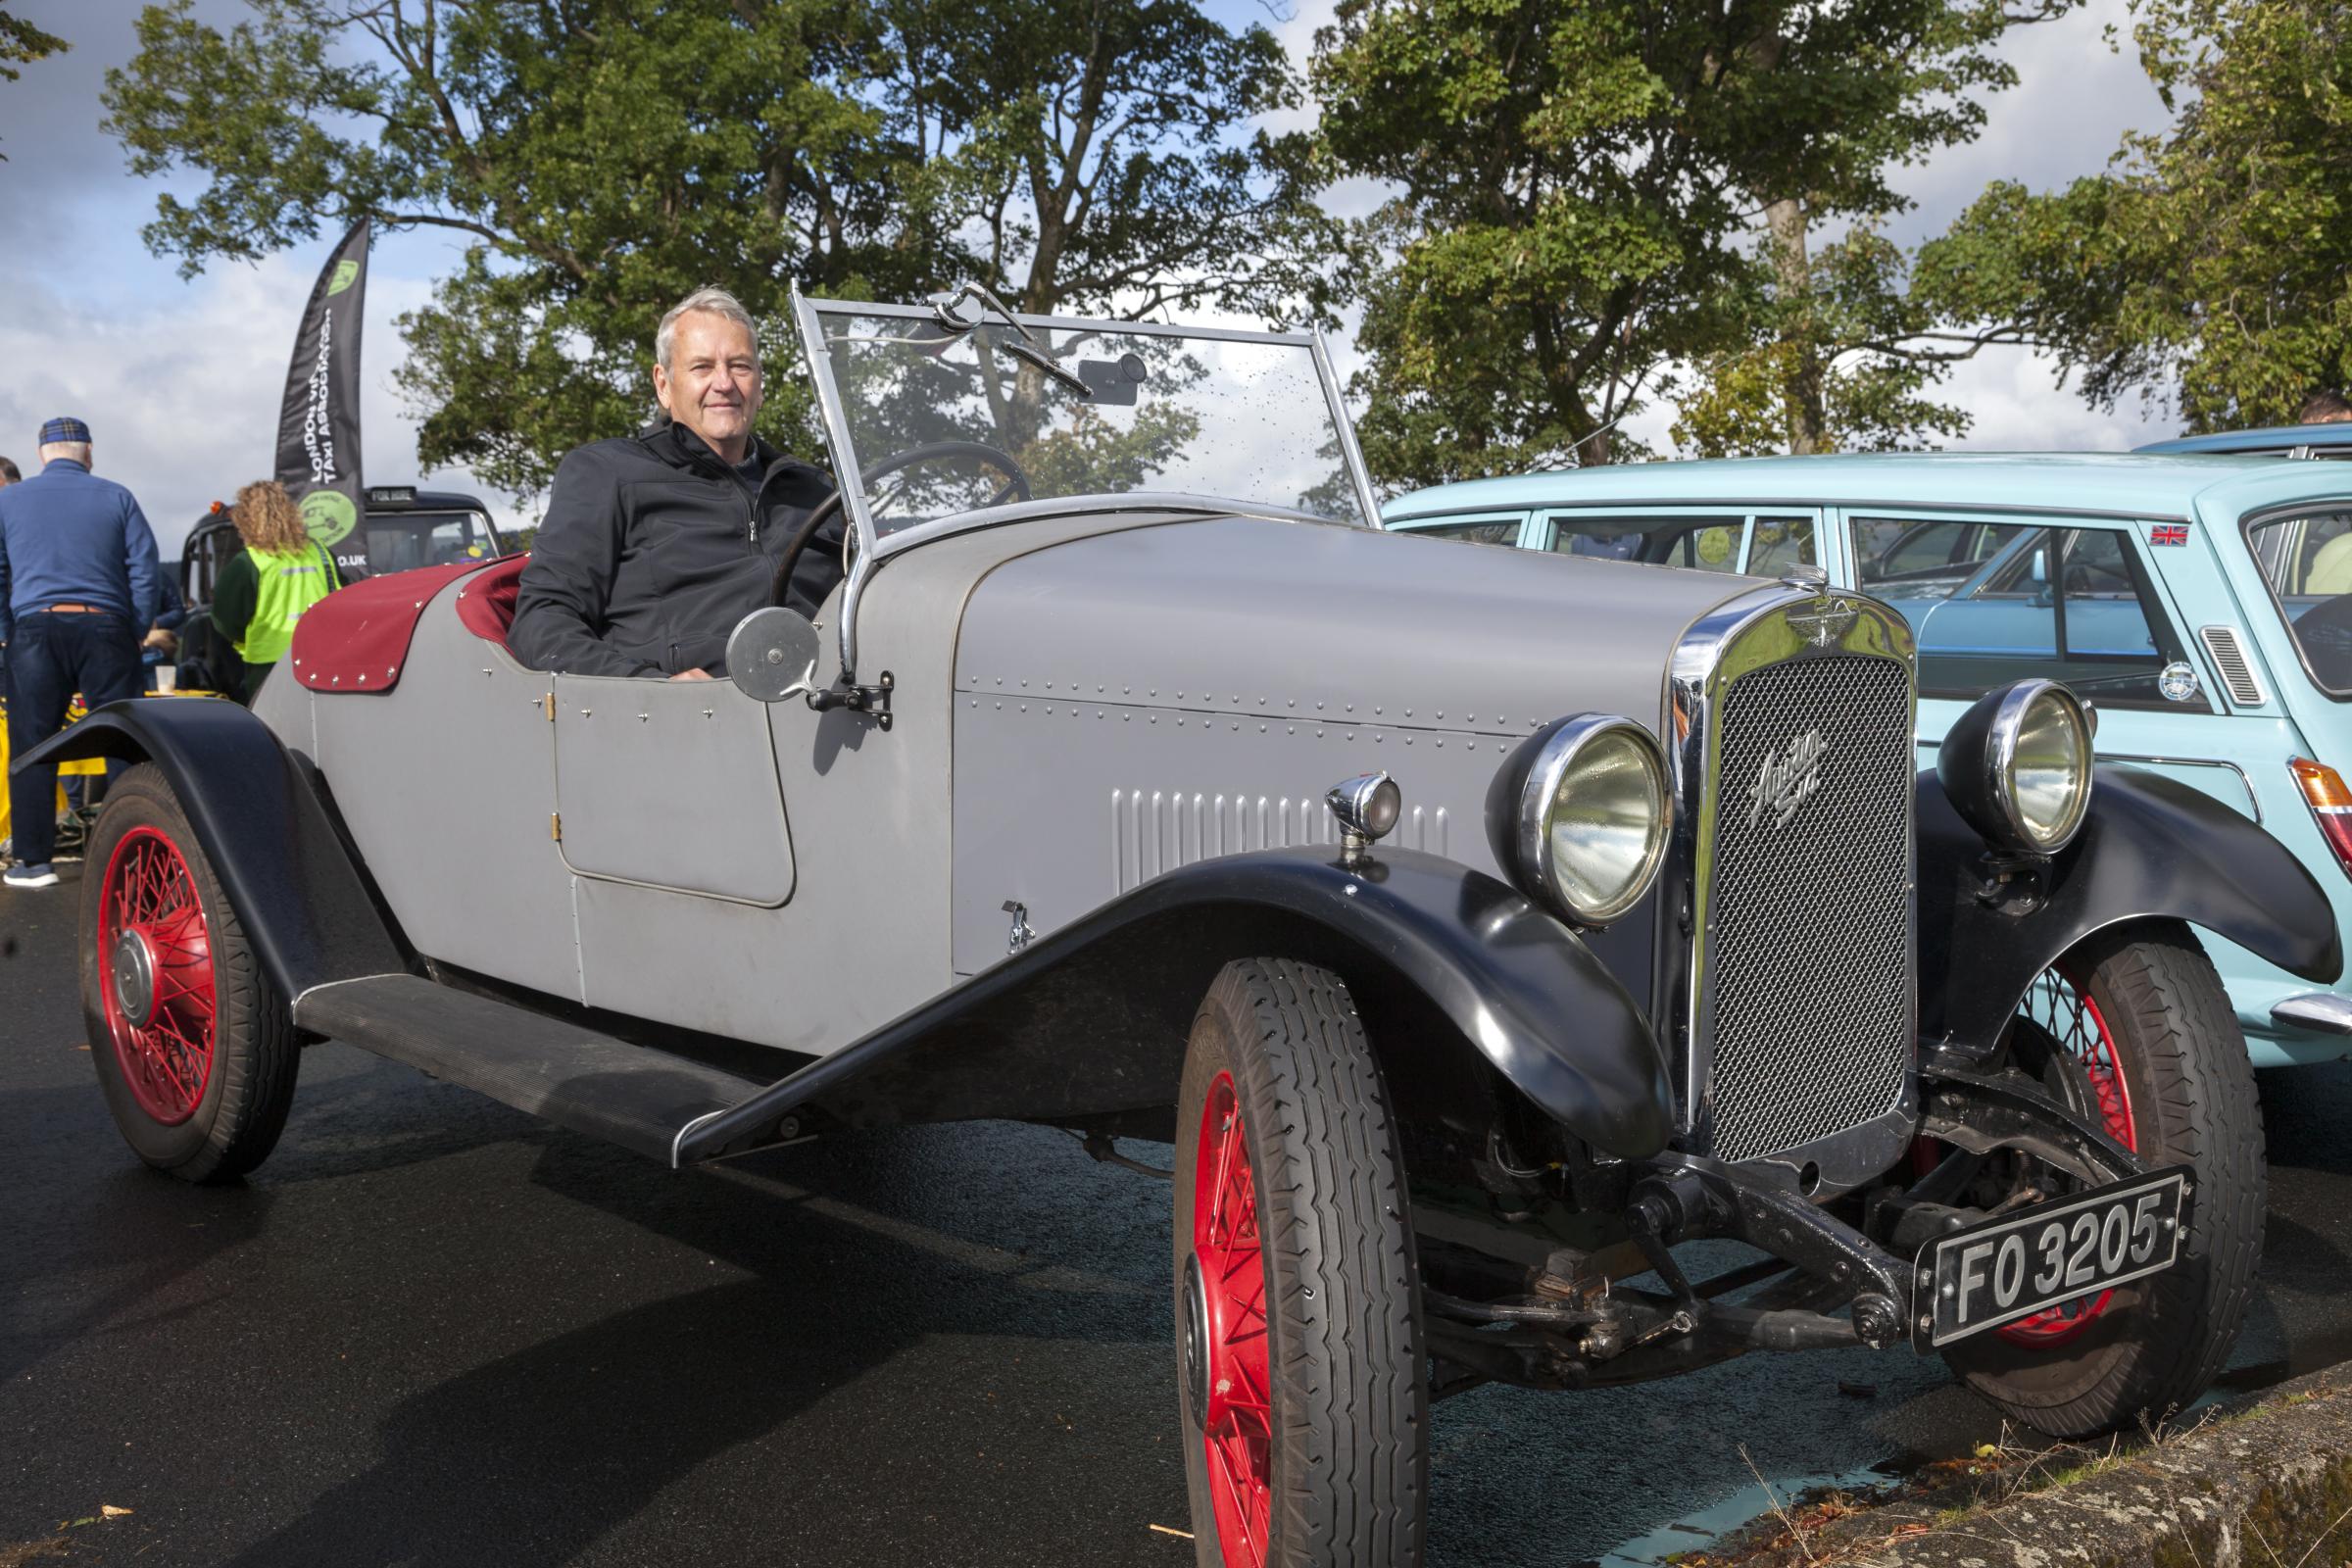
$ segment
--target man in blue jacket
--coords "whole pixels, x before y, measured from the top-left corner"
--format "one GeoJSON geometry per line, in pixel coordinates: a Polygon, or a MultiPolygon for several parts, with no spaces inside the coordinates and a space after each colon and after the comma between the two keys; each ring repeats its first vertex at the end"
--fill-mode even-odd
{"type": "MultiPolygon", "coordinates": [[[[62,727],[74,693],[79,690],[89,708],[138,696],[141,686],[139,641],[158,613],[159,590],[158,550],[147,519],[126,488],[91,473],[92,446],[88,426],[75,417],[51,418],[40,430],[39,473],[0,490],[0,645],[5,645],[11,691],[8,724],[11,754],[19,756],[62,727]]],[[[54,887],[56,769],[26,768],[9,779],[17,864],[0,878],[13,888],[54,887]]]]}

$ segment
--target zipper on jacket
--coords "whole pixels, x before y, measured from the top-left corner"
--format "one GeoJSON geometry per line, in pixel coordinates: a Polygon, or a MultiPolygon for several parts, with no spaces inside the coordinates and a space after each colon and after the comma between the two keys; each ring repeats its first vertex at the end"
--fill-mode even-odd
{"type": "Polygon", "coordinates": [[[754,546],[758,546],[758,521],[757,511],[760,500],[763,497],[768,484],[777,473],[784,471],[789,455],[779,454],[777,459],[762,475],[761,479],[749,500],[748,538],[754,546]]]}

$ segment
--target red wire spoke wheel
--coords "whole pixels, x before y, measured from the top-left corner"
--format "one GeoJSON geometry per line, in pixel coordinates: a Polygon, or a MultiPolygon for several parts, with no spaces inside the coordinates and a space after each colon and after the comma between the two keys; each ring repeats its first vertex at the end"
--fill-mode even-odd
{"type": "Polygon", "coordinates": [[[129,1089],[142,1109],[161,1126],[177,1126],[194,1113],[210,1082],[214,1066],[217,1006],[209,932],[193,875],[177,848],[155,828],[133,827],[116,843],[103,871],[97,960],[108,1034],[129,1089]]]}
{"type": "Polygon", "coordinates": [[[114,778],[89,842],[79,919],[82,1005],[92,1059],[119,1131],[145,1163],[186,1181],[221,1180],[254,1168],[273,1148],[288,1114],[299,1054],[288,1004],[269,980],[162,769],[143,762],[114,778]]]}
{"type": "Polygon", "coordinates": [[[1202,1307],[1198,1359],[1205,1384],[1197,1391],[1203,1415],[1203,1443],[1220,1545],[1231,1568],[1262,1568],[1271,1517],[1271,1414],[1265,1309],[1266,1282],[1259,1237],[1255,1179],[1232,1075],[1219,1073],[1202,1107],[1196,1171],[1193,1248],[1202,1307]]]}
{"type": "MultiPolygon", "coordinates": [[[[2085,1437],[2172,1411],[2201,1394],[2223,1367],[2242,1322],[2261,1250],[2267,1180],[2260,1108],[2236,1017],[2212,963],[2187,926],[2151,919],[2099,931],[2070,950],[2029,992],[2012,1035],[2014,1066],[2036,1074],[2153,1168],[2189,1167],[2195,1191],[2170,1269],[2055,1306],[2005,1328],[1947,1346],[1945,1358],[1971,1385],[2012,1417],[2053,1437],[2085,1437]]],[[[2028,1160],[2015,1177],[2058,1197],[2073,1189],[2069,1179],[2028,1160]]]]}
{"type": "MultiPolygon", "coordinates": [[[[2086,1083],[2106,1132],[2126,1149],[2138,1150],[2129,1089],[2114,1037],[2096,1004],[2058,969],[2046,970],[2029,994],[2024,1011],[2053,1038],[2086,1083]]],[[[2115,1297],[2112,1290],[2055,1305],[1998,1331],[2004,1339],[2021,1346],[2057,1346],[2082,1333],[2107,1309],[2115,1297]]]]}
{"type": "Polygon", "coordinates": [[[1345,983],[1328,971],[1279,957],[1228,962],[1197,1012],[1179,1086],[1172,1247],[1182,1436],[1197,1564],[1209,1568],[1414,1568],[1421,1563],[1427,1489],[1427,1358],[1405,1174],[1378,1062],[1345,983]]]}

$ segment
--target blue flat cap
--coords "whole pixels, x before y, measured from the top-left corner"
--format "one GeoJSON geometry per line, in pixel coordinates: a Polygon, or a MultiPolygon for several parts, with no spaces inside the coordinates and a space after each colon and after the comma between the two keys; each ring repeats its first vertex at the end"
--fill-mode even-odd
{"type": "Polygon", "coordinates": [[[87,424],[80,419],[68,416],[50,418],[42,425],[39,437],[39,445],[70,443],[89,443],[92,439],[87,424]]]}

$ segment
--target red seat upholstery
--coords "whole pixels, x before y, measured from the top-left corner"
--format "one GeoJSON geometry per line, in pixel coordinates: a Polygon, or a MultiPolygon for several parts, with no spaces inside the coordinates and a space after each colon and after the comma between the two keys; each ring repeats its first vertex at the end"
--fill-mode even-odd
{"type": "Polygon", "coordinates": [[[460,623],[478,637],[504,644],[515,612],[519,577],[529,555],[525,554],[502,558],[464,582],[455,605],[460,623]]]}
{"type": "Polygon", "coordinates": [[[449,584],[481,569],[479,563],[467,562],[370,576],[332,592],[306,611],[296,624],[289,653],[294,678],[312,691],[359,694],[387,692],[395,686],[405,664],[416,625],[427,603],[449,584]]]}
{"type": "Polygon", "coordinates": [[[388,692],[398,683],[417,621],[427,603],[451,584],[459,583],[456,609],[462,624],[476,635],[503,644],[514,612],[517,581],[526,556],[513,556],[487,564],[469,561],[368,577],[330,594],[305,612],[296,625],[290,655],[293,673],[300,683],[313,691],[363,694],[388,692]]]}

